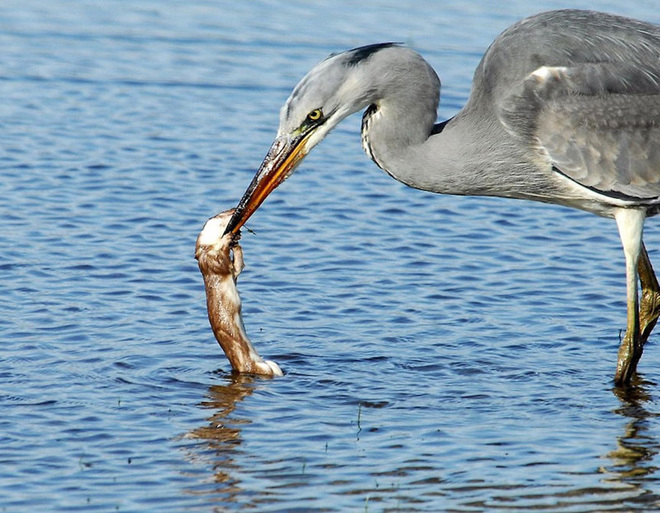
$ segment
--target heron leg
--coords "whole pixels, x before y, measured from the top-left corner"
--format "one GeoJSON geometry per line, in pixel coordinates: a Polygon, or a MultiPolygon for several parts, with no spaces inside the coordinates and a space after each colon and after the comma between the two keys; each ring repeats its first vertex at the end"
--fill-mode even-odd
{"type": "Polygon", "coordinates": [[[644,244],[642,244],[638,267],[638,271],[641,284],[640,319],[640,331],[642,346],[646,343],[660,316],[660,287],[652,266],[644,244]]]}
{"type": "MultiPolygon", "coordinates": [[[[627,327],[625,336],[619,348],[617,366],[614,381],[619,386],[628,385],[636,371],[636,367],[643,350],[643,343],[640,328],[640,316],[638,290],[638,266],[643,267],[646,273],[646,261],[639,257],[642,253],[642,234],[645,215],[644,210],[628,209],[618,209],[615,215],[624,251],[626,264],[627,300],[627,327]]],[[[648,280],[648,273],[644,279],[648,280]]]]}
{"type": "Polygon", "coordinates": [[[628,316],[626,332],[622,342],[619,347],[616,371],[614,381],[619,386],[624,386],[629,384],[636,370],[636,366],[641,356],[643,345],[641,341],[638,304],[636,282],[637,278],[635,272],[634,282],[628,279],[628,299],[627,303],[628,316]],[[636,297],[631,297],[631,288],[636,297]]]}

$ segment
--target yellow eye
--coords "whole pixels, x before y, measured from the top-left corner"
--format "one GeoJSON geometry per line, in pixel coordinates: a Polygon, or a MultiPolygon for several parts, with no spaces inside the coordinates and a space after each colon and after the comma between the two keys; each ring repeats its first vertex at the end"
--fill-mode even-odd
{"type": "Polygon", "coordinates": [[[315,122],[320,120],[323,116],[322,110],[320,109],[315,109],[309,113],[307,117],[308,121],[315,122]]]}

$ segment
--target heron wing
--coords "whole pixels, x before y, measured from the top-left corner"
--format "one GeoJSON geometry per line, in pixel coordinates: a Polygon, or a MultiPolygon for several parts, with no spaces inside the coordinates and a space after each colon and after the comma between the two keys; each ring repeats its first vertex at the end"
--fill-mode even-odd
{"type": "Polygon", "coordinates": [[[520,87],[503,100],[498,113],[500,120],[514,137],[521,138],[549,158],[553,167],[577,183],[607,195],[635,200],[645,200],[660,197],[660,61],[653,67],[644,68],[636,64],[623,65],[619,63],[583,64],[572,67],[541,67],[526,77],[520,87]]]}

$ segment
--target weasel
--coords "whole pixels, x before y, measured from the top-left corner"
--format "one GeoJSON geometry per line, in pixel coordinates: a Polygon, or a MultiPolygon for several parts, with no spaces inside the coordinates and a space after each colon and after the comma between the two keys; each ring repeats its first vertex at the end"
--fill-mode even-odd
{"type": "Polygon", "coordinates": [[[275,362],[262,359],[250,341],[246,333],[241,312],[241,300],[236,284],[237,278],[244,268],[243,251],[239,244],[240,232],[223,235],[226,227],[235,210],[231,209],[223,212],[209,219],[205,224],[197,239],[195,255],[204,280],[207,302],[208,317],[216,339],[227,357],[234,371],[241,373],[275,376],[282,376],[283,372],[275,362]]]}

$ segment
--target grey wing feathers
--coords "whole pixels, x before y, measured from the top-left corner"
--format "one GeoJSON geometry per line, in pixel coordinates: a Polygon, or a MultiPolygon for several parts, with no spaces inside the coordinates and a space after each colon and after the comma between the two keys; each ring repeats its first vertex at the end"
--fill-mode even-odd
{"type": "Polygon", "coordinates": [[[547,156],[554,167],[574,181],[607,195],[635,200],[649,200],[660,197],[660,60],[653,66],[641,67],[637,64],[607,63],[578,64],[572,67],[541,67],[529,75],[517,90],[511,92],[499,107],[499,118],[512,135],[523,140],[547,156]]]}

